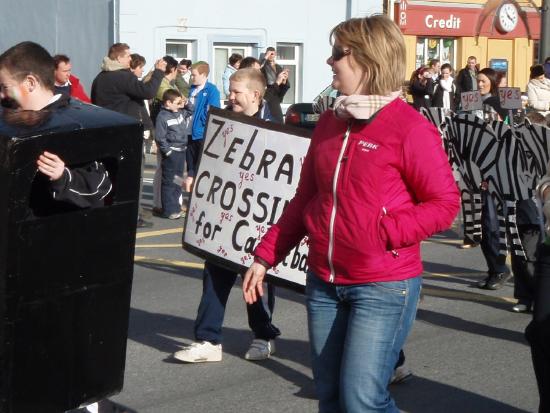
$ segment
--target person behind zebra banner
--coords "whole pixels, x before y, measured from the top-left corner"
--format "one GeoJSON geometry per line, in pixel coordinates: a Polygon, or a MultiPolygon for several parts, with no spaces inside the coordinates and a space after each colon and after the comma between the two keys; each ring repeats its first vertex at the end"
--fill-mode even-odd
{"type": "Polygon", "coordinates": [[[465,67],[459,71],[455,79],[456,90],[455,99],[455,106],[458,108],[461,104],[461,93],[466,92],[477,90],[477,76],[479,69],[477,63],[477,58],[474,56],[469,56],[467,59],[467,63],[465,67]]]}
{"type": "Polygon", "coordinates": [[[446,63],[441,66],[441,76],[437,79],[432,98],[432,107],[440,107],[454,112],[456,109],[455,100],[456,86],[451,75],[453,70],[450,64],[446,63]]]}
{"type": "Polygon", "coordinates": [[[537,184],[537,194],[543,204],[543,209],[545,220],[545,241],[541,244],[537,253],[537,259],[535,273],[534,308],[532,320],[525,330],[525,335],[531,347],[532,360],[538,386],[540,402],[539,407],[539,413],[545,413],[550,412],[550,298],[550,183],[550,163],[545,176],[537,184]]]}
{"type": "Polygon", "coordinates": [[[539,112],[544,116],[550,114],[550,79],[545,77],[544,68],[542,65],[535,65],[530,68],[530,79],[527,85],[528,99],[528,104],[532,110],[539,112]]]}
{"type": "MultiPolygon", "coordinates": [[[[239,273],[233,270],[227,269],[207,260],[204,267],[203,276],[203,290],[194,326],[195,342],[174,353],[173,357],[178,360],[190,363],[217,362],[222,360],[222,328],[226,305],[229,295],[239,273]]],[[[266,87],[265,79],[259,69],[247,68],[234,72],[229,79],[229,105],[226,110],[268,121],[273,120],[268,106],[263,98],[266,87]]],[[[245,356],[245,360],[260,361],[269,358],[275,351],[275,338],[280,335],[280,331],[272,322],[275,299],[273,284],[266,285],[267,293],[263,299],[247,305],[248,324],[255,335],[245,356]]]]}
{"type": "Polygon", "coordinates": [[[416,110],[420,110],[421,107],[427,108],[431,107],[431,103],[434,87],[434,83],[431,72],[428,67],[423,66],[414,71],[411,77],[410,82],[409,91],[413,98],[413,105],[416,110]]]}
{"type": "Polygon", "coordinates": [[[479,90],[483,104],[483,117],[487,120],[499,120],[503,121],[508,118],[509,112],[505,109],[501,107],[498,89],[501,78],[499,78],[499,73],[493,69],[489,68],[485,68],[480,70],[477,76],[477,90],[479,90]]]}
{"type": "MultiPolygon", "coordinates": [[[[482,233],[481,248],[488,267],[487,276],[477,284],[478,288],[493,290],[500,289],[514,275],[514,295],[520,301],[511,308],[516,312],[522,312],[530,310],[532,298],[532,282],[533,278],[535,254],[537,246],[540,242],[540,231],[538,227],[539,220],[535,203],[531,200],[524,200],[516,204],[516,223],[518,227],[518,232],[526,256],[524,257],[512,254],[512,272],[509,271],[506,265],[506,254],[502,254],[500,250],[500,229],[495,202],[488,190],[487,183],[481,182],[482,206],[482,233]]],[[[508,118],[509,112],[501,107],[498,95],[498,85],[502,79],[496,71],[490,68],[484,68],[478,74],[478,87],[483,103],[483,114],[477,114],[487,120],[502,120],[508,118]]],[[[502,215],[506,216],[506,208],[503,206],[502,215]]]]}

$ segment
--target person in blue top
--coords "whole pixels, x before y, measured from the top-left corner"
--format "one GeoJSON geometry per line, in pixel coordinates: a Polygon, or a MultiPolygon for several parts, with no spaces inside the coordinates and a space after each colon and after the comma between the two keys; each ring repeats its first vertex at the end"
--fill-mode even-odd
{"type": "Polygon", "coordinates": [[[206,124],[208,111],[211,106],[220,108],[220,93],[216,86],[207,81],[210,69],[208,63],[202,61],[194,63],[191,67],[191,85],[189,93],[189,102],[195,107],[191,125],[191,133],[188,137],[188,144],[186,156],[187,166],[187,178],[185,182],[185,188],[187,192],[191,191],[192,186],[194,179],[196,167],[203,143],[204,136],[204,131],[206,124]]]}
{"type": "MultiPolygon", "coordinates": [[[[222,360],[222,327],[227,300],[238,275],[237,271],[224,268],[206,259],[203,274],[203,291],[194,326],[195,341],[173,355],[175,359],[190,363],[217,362],[222,360]]],[[[263,99],[266,86],[264,77],[258,69],[249,68],[237,70],[230,78],[229,95],[229,105],[226,110],[268,121],[273,121],[268,106],[263,99]]],[[[273,286],[269,283],[266,288],[267,292],[261,299],[252,304],[247,305],[248,323],[254,334],[252,342],[244,357],[248,360],[259,361],[269,358],[275,351],[275,338],[280,335],[280,330],[271,322],[275,299],[273,286]]]]}
{"type": "Polygon", "coordinates": [[[237,53],[233,53],[229,58],[227,66],[222,76],[222,80],[223,88],[224,98],[229,99],[229,80],[230,76],[234,73],[240,68],[240,64],[243,59],[242,55],[237,53]]]}

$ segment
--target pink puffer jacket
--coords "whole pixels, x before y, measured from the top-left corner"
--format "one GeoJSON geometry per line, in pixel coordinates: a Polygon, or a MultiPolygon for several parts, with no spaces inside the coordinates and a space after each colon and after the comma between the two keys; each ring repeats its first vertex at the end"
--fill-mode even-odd
{"type": "Polygon", "coordinates": [[[308,266],[313,272],[324,280],[338,284],[356,284],[380,281],[397,281],[417,276],[422,273],[420,242],[435,233],[447,229],[451,224],[459,208],[459,193],[437,131],[427,120],[400,99],[395,99],[381,110],[370,123],[358,121],[349,122],[337,119],[330,110],[323,114],[314,132],[311,144],[302,169],[300,182],[295,196],[277,223],[271,227],[255,250],[255,255],[271,265],[278,264],[305,235],[309,236],[308,266]]]}

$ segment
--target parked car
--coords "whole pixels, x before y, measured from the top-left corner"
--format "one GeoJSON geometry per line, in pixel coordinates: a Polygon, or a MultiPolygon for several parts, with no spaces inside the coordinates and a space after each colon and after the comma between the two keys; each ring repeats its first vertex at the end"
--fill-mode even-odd
{"type": "Polygon", "coordinates": [[[297,103],[290,106],[287,110],[285,116],[285,124],[296,126],[308,129],[314,129],[321,113],[330,108],[334,102],[338,92],[330,86],[328,86],[316,97],[312,103],[297,103]]]}
{"type": "Polygon", "coordinates": [[[308,129],[314,129],[317,122],[320,116],[320,114],[314,112],[312,103],[296,103],[289,106],[286,112],[285,117],[285,124],[296,126],[308,129]]]}

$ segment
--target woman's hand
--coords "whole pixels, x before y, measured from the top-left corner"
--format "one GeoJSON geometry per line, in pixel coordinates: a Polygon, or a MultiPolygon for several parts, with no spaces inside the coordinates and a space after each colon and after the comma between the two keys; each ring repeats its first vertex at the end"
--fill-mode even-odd
{"type": "Polygon", "coordinates": [[[243,286],[243,298],[247,304],[252,304],[257,301],[258,297],[263,296],[263,280],[265,276],[267,270],[265,266],[257,262],[254,262],[247,271],[244,277],[243,286]]]}

